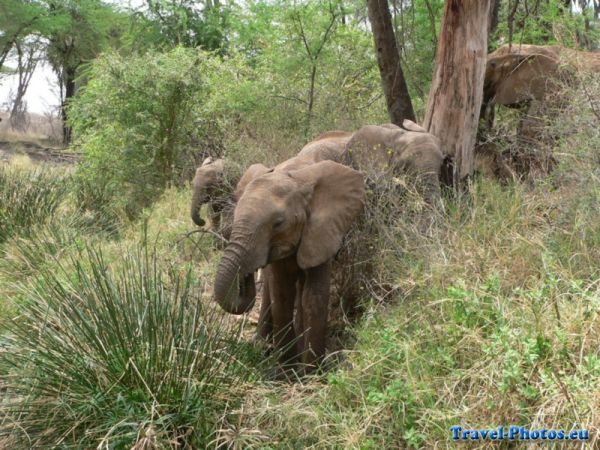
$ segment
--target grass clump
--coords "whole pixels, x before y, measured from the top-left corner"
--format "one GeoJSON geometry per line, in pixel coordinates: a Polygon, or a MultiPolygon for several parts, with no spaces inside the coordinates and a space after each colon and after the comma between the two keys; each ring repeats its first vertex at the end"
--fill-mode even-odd
{"type": "Polygon", "coordinates": [[[57,262],[51,269],[40,268],[39,277],[32,287],[21,289],[17,318],[6,323],[4,331],[6,351],[0,357],[4,396],[0,409],[0,436],[11,439],[15,446],[82,448],[203,448],[212,444],[224,411],[239,403],[241,387],[257,373],[251,369],[254,355],[240,341],[240,325],[233,326],[222,315],[202,303],[203,286],[186,269],[162,268],[156,254],[141,246],[120,256],[118,265],[107,260],[101,251],[88,245],[68,261],[57,262]]]}
{"type": "Polygon", "coordinates": [[[0,166],[0,243],[4,242],[11,236],[17,233],[26,235],[31,226],[45,220],[53,215],[69,192],[67,177],[56,173],[48,169],[31,169],[12,166],[0,166]]]}

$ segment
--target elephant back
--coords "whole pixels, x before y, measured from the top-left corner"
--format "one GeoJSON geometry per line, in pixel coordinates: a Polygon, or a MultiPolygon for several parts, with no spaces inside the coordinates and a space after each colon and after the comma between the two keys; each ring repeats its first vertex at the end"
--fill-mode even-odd
{"type": "Polygon", "coordinates": [[[329,160],[337,162],[341,161],[345,148],[353,133],[342,131],[331,131],[322,134],[316,139],[310,142],[304,146],[297,156],[300,157],[309,159],[314,163],[322,161],[329,160]]]}
{"type": "Polygon", "coordinates": [[[370,172],[383,173],[387,171],[390,166],[392,156],[395,151],[394,145],[398,136],[405,133],[404,130],[381,126],[373,125],[367,125],[357,130],[347,144],[342,159],[343,163],[359,170],[370,172]]]}

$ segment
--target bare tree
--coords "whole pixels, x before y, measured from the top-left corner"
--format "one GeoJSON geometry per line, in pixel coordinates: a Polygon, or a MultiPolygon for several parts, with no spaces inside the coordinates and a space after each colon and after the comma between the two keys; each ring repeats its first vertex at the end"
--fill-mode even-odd
{"type": "Polygon", "coordinates": [[[453,182],[456,189],[464,187],[466,180],[473,174],[474,149],[482,99],[487,53],[488,25],[492,0],[446,0],[436,58],[436,65],[429,95],[424,127],[439,138],[446,153],[453,161],[453,182]]]}
{"type": "Polygon", "coordinates": [[[381,76],[383,89],[391,122],[400,126],[405,118],[415,121],[415,115],[405,79],[400,62],[400,57],[393,29],[391,14],[387,0],[368,0],[367,5],[369,18],[372,28],[378,63],[381,76]]]}
{"type": "Polygon", "coordinates": [[[29,124],[27,118],[27,106],[24,98],[35,69],[40,59],[40,38],[34,38],[28,42],[22,41],[15,41],[14,45],[17,55],[17,70],[18,82],[16,91],[12,100],[10,119],[11,128],[15,130],[26,131],[29,124]]]}
{"type": "Polygon", "coordinates": [[[299,11],[295,11],[292,15],[293,22],[297,32],[301,39],[305,51],[310,63],[309,74],[309,87],[306,104],[307,104],[307,111],[305,133],[308,134],[311,126],[315,99],[315,93],[317,69],[321,53],[327,43],[330,39],[335,28],[336,22],[339,16],[343,14],[343,8],[341,11],[336,4],[330,2],[328,6],[329,17],[322,35],[316,43],[310,42],[306,32],[302,17],[299,11]]]}

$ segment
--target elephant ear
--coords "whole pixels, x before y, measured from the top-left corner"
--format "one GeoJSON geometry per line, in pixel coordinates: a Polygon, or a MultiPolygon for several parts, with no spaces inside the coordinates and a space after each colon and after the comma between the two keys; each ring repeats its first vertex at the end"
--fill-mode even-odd
{"type": "Polygon", "coordinates": [[[363,208],[365,195],[363,176],[358,172],[350,168],[332,161],[324,161],[290,173],[293,178],[299,179],[311,187],[309,194],[308,217],[302,233],[301,239],[297,254],[297,263],[301,269],[306,269],[320,265],[332,258],[341,246],[343,237],[363,208]]]}
{"type": "Polygon", "coordinates": [[[497,71],[498,84],[495,90],[495,102],[502,105],[514,105],[527,100],[534,99],[541,100],[548,89],[548,83],[558,75],[559,61],[550,55],[541,53],[522,54],[518,53],[513,53],[491,59],[489,63],[491,71],[497,71]]]}
{"type": "Polygon", "coordinates": [[[244,173],[240,179],[237,185],[234,193],[236,201],[240,199],[249,183],[260,176],[273,170],[267,167],[262,164],[257,163],[250,166],[244,173]]]}
{"type": "Polygon", "coordinates": [[[420,132],[427,133],[427,130],[414,122],[408,119],[405,119],[402,125],[405,130],[416,132],[420,132]]]}

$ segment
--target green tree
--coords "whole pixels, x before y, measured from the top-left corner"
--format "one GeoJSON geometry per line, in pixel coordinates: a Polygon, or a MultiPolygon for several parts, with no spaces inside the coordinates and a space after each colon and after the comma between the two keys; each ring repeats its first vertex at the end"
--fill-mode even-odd
{"type": "Polygon", "coordinates": [[[43,8],[36,2],[31,1],[3,0],[0,4],[0,67],[1,69],[11,51],[19,40],[31,33],[36,31],[36,27],[44,16],[45,12],[43,8]]]}
{"type": "Polygon", "coordinates": [[[207,50],[224,50],[227,44],[228,8],[221,4],[219,0],[147,0],[149,17],[157,26],[163,43],[171,47],[178,45],[189,47],[200,47],[207,50]]]}
{"type": "Polygon", "coordinates": [[[49,26],[46,33],[48,39],[47,58],[58,77],[62,96],[63,139],[64,143],[69,143],[71,139],[71,129],[67,112],[67,106],[76,93],[77,88],[76,79],[78,75],[78,71],[83,64],[92,60],[102,51],[108,48],[109,43],[119,35],[120,17],[110,6],[99,0],[45,0],[45,7],[49,15],[57,18],[49,26]]]}
{"type": "MultiPolygon", "coordinates": [[[[209,145],[217,130],[211,112],[211,77],[218,78],[221,71],[219,60],[199,50],[178,47],[168,52],[149,52],[143,55],[125,57],[113,52],[99,57],[83,75],[90,80],[73,102],[69,109],[76,137],[76,143],[85,154],[85,160],[78,166],[76,177],[81,204],[86,208],[100,211],[109,204],[122,208],[130,217],[134,217],[157,197],[166,186],[180,183],[186,170],[193,169],[196,161],[205,155],[194,157],[202,144],[209,145]]],[[[208,148],[207,152],[219,152],[218,142],[215,148],[208,148]]]]}
{"type": "Polygon", "coordinates": [[[43,38],[46,57],[58,77],[62,96],[63,139],[65,143],[69,142],[71,136],[66,106],[76,92],[76,77],[81,66],[94,58],[119,36],[123,16],[114,10],[112,6],[100,0],[4,0],[0,5],[0,27],[4,32],[0,38],[0,67],[18,42],[25,42],[25,38],[33,36],[43,38]]]}
{"type": "Polygon", "coordinates": [[[226,94],[230,98],[235,95],[238,104],[244,107],[244,120],[256,129],[262,127],[272,129],[275,122],[281,132],[305,140],[307,134],[334,128],[349,129],[376,115],[375,121],[385,121],[385,106],[370,32],[365,28],[363,19],[356,19],[350,6],[337,1],[297,2],[293,5],[287,2],[269,2],[262,0],[249,2],[244,8],[238,7],[232,11],[230,52],[239,52],[253,72],[226,94]]]}

